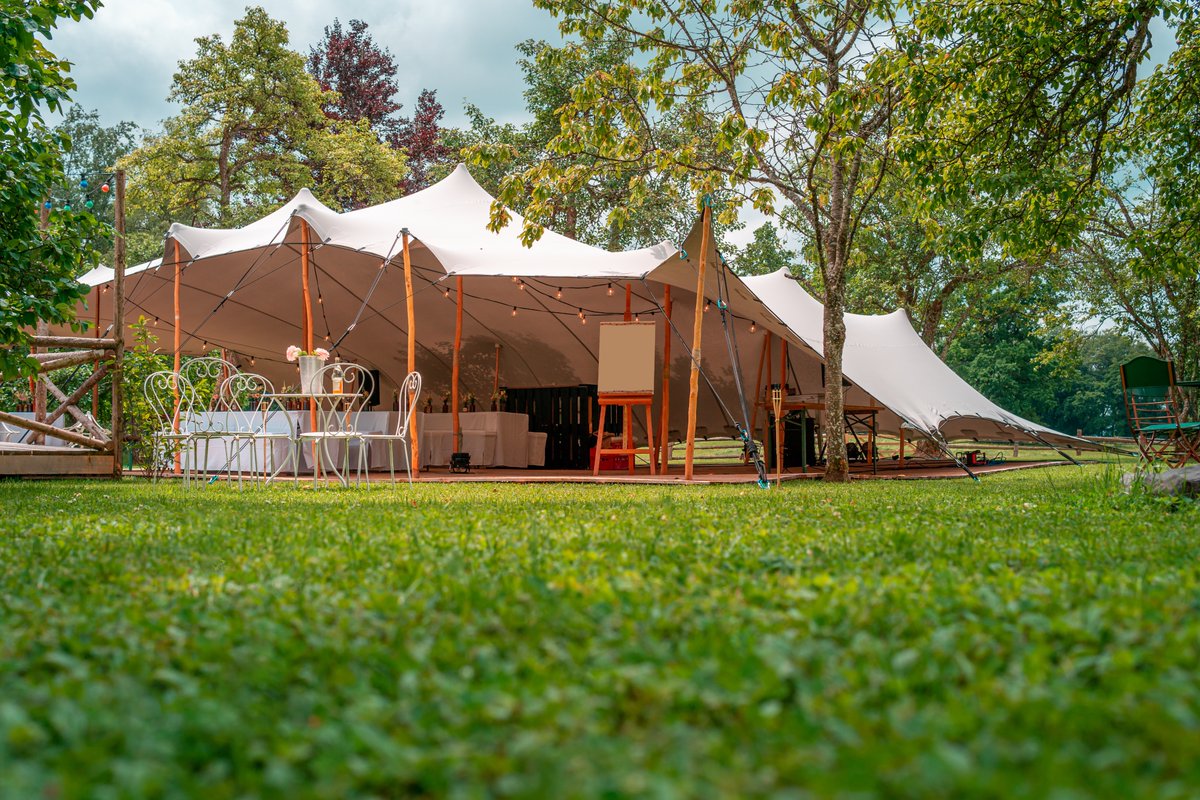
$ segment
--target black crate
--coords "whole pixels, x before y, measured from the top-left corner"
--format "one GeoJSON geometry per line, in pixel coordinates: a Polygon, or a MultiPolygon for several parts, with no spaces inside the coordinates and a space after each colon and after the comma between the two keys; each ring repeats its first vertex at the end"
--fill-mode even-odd
{"type": "Polygon", "coordinates": [[[546,469],[586,469],[589,465],[588,452],[595,434],[590,428],[598,413],[597,385],[579,385],[563,387],[507,388],[507,411],[526,414],[529,418],[529,431],[547,433],[546,469]]]}

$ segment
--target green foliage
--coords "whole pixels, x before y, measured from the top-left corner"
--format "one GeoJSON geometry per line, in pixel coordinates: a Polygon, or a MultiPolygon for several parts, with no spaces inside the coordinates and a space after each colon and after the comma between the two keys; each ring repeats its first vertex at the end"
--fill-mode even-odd
{"type": "Polygon", "coordinates": [[[123,421],[129,441],[127,446],[132,453],[134,464],[153,470],[165,466],[164,459],[170,454],[155,451],[154,444],[150,434],[159,430],[162,425],[144,392],[144,383],[147,377],[154,372],[171,370],[172,366],[172,357],[156,351],[157,339],[149,329],[147,318],[140,316],[130,328],[132,346],[127,349],[123,365],[123,421]]]}
{"type": "Polygon", "coordinates": [[[1082,429],[1086,435],[1128,436],[1118,365],[1150,351],[1144,344],[1112,328],[1087,334],[1065,325],[1066,316],[1057,310],[1061,295],[1052,278],[1017,284],[1004,283],[971,309],[964,309],[953,336],[943,350],[947,364],[989,399],[1013,413],[1070,434],[1082,429]]]}
{"type": "Polygon", "coordinates": [[[176,484],[0,483],[0,785],[12,797],[281,796],[300,798],[415,796],[617,797],[881,796],[902,797],[1186,796],[1200,780],[1200,699],[1195,680],[1200,509],[1191,503],[1170,511],[1116,493],[1100,468],[1064,468],[990,477],[983,481],[869,482],[850,488],[807,483],[782,488],[420,485],[411,491],[186,490],[176,484]]]}
{"type": "Polygon", "coordinates": [[[735,272],[742,276],[770,274],[787,267],[799,273],[798,254],[788,249],[774,224],[767,220],[755,230],[753,240],[732,258],[735,272]]]}
{"type": "MultiPolygon", "coordinates": [[[[377,139],[365,123],[329,119],[322,110],[331,98],[305,70],[305,58],[289,48],[287,27],[258,7],[250,7],[236,25],[228,45],[217,35],[198,37],[196,57],[180,62],[169,99],[183,106],[180,114],[165,121],[163,131],[149,136],[144,144],[123,161],[130,175],[129,202],[132,227],[145,235],[137,242],[148,249],[173,221],[198,226],[237,227],[260,216],[308,185],[320,199],[338,210],[392,199],[405,172],[404,157],[377,139]]],[[[138,251],[136,257],[156,256],[161,249],[138,251]]]]}
{"type": "Polygon", "coordinates": [[[91,17],[99,1],[67,2],[60,0],[4,0],[0,5],[0,177],[0,311],[0,344],[15,348],[0,347],[0,379],[33,373],[34,365],[26,356],[27,333],[41,320],[62,325],[73,321],[75,306],[84,293],[73,278],[92,263],[100,227],[88,212],[51,210],[45,232],[38,229],[41,205],[65,183],[62,156],[69,143],[45,124],[43,113],[61,111],[74,84],[67,75],[69,64],[57,58],[43,45],[60,19],[78,20],[91,17]]]}

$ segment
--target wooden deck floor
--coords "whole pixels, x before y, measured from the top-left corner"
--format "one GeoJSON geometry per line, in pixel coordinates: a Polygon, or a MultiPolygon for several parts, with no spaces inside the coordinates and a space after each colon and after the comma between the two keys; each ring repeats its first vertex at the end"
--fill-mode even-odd
{"type": "Polygon", "coordinates": [[[0,477],[96,477],[111,476],[113,471],[113,455],[79,448],[12,443],[0,443],[0,477]]]}

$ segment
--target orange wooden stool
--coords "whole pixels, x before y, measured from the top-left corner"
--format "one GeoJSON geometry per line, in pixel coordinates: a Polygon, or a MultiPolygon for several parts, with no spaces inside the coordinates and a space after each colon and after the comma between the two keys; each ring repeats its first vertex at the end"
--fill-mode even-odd
{"type": "Polygon", "coordinates": [[[642,453],[649,457],[651,475],[656,475],[656,455],[652,415],[653,394],[602,393],[598,395],[599,407],[599,423],[597,433],[593,475],[599,474],[602,455],[628,455],[628,473],[633,474],[635,469],[634,456],[642,453]],[[623,408],[623,429],[622,448],[602,448],[606,407],[617,406],[623,408]],[[648,436],[648,446],[644,448],[634,448],[633,443],[633,408],[644,405],[646,412],[646,424],[648,436]]]}

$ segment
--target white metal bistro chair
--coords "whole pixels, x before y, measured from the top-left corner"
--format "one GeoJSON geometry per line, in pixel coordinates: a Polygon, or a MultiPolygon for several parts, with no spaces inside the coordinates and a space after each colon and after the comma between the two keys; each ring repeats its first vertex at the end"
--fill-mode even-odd
{"type": "MultiPolygon", "coordinates": [[[[173,371],[160,371],[149,374],[143,383],[143,393],[156,418],[156,429],[150,433],[152,450],[150,456],[152,462],[148,465],[154,478],[173,461],[176,454],[185,450],[192,436],[182,423],[189,414],[194,403],[194,392],[189,381],[173,371]]],[[[186,458],[182,460],[185,486],[190,482],[190,462],[186,458]]]]}
{"type": "Polygon", "coordinates": [[[409,436],[411,419],[420,396],[422,384],[421,374],[414,371],[407,376],[401,386],[399,391],[397,424],[394,432],[390,434],[366,434],[363,438],[371,446],[378,442],[384,444],[387,449],[391,482],[395,485],[395,465],[394,453],[397,442],[401,445],[410,487],[413,483],[409,436]]]}
{"type": "Polygon", "coordinates": [[[190,468],[193,473],[208,475],[211,451],[214,444],[224,450],[224,468],[218,471],[211,482],[230,466],[233,449],[233,438],[238,432],[241,421],[222,394],[222,389],[229,377],[238,373],[237,366],[226,360],[218,357],[207,356],[189,359],[181,365],[180,374],[192,389],[193,403],[179,423],[191,435],[186,443],[185,457],[190,459],[190,468]]]}
{"type": "Polygon", "coordinates": [[[238,470],[239,488],[242,482],[241,456],[248,450],[249,471],[253,481],[278,474],[291,464],[294,482],[299,483],[299,440],[291,424],[291,417],[275,397],[274,385],[266,377],[253,373],[236,373],[225,379],[220,389],[221,404],[229,409],[228,414],[233,421],[230,467],[238,470]],[[275,443],[286,443],[287,455],[276,469],[273,464],[274,447],[275,443]],[[285,423],[283,429],[271,424],[281,419],[285,423]],[[262,455],[261,468],[258,462],[262,455]]]}
{"type": "Polygon", "coordinates": [[[358,451],[356,459],[356,483],[361,482],[364,472],[368,472],[366,435],[360,426],[361,417],[373,392],[374,382],[370,371],[359,365],[339,362],[321,367],[312,384],[320,390],[312,395],[317,409],[317,425],[315,430],[300,433],[300,441],[313,444],[313,475],[314,487],[318,485],[323,468],[334,475],[343,486],[349,486],[351,445],[357,445],[358,451]],[[340,453],[333,449],[340,446],[340,453]],[[342,462],[339,470],[338,460],[342,462]]]}

